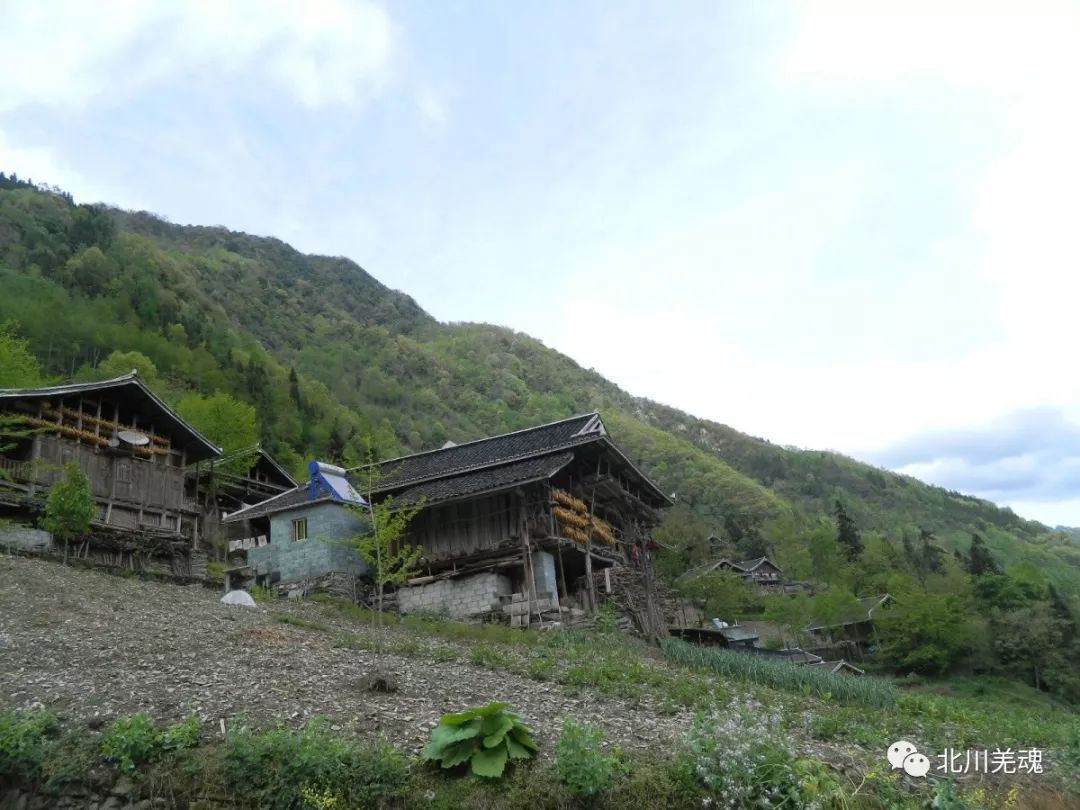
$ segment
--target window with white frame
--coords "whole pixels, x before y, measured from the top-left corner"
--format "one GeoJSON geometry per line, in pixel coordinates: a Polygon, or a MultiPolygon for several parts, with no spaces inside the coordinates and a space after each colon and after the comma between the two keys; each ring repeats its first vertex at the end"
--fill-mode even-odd
{"type": "Polygon", "coordinates": [[[300,518],[292,520],[292,542],[300,542],[308,540],[307,527],[307,518],[300,518]]]}

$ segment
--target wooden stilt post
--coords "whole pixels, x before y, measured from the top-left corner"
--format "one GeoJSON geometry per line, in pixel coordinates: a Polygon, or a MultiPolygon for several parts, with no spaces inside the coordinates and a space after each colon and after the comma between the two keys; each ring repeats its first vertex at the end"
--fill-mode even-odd
{"type": "MultiPolygon", "coordinates": [[[[594,614],[598,609],[598,601],[592,567],[591,548],[591,544],[592,528],[590,520],[590,525],[587,531],[587,540],[585,546],[585,564],[587,581],[591,610],[594,614]]],[[[594,480],[590,498],[589,511],[590,519],[594,516],[595,498],[596,485],[600,472],[600,459],[598,458],[596,477],[594,480]]]]}

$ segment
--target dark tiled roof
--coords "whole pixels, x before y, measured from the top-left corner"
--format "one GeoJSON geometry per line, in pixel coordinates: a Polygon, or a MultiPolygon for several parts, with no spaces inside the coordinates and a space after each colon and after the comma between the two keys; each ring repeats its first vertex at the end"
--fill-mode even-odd
{"type": "Polygon", "coordinates": [[[236,451],[212,462],[210,467],[216,467],[227,464],[240,458],[251,456],[250,469],[255,469],[259,464],[263,464],[274,474],[278,477],[278,481],[272,482],[279,486],[297,487],[299,482],[259,445],[251,447],[236,451]]]}
{"type": "Polygon", "coordinates": [[[736,572],[743,574],[750,574],[766,562],[780,570],[778,566],[766,557],[761,557],[739,562],[726,558],[720,559],[689,570],[679,577],[679,582],[687,582],[714,572],[722,568],[729,568],[736,572]]]}
{"type": "Polygon", "coordinates": [[[261,502],[229,514],[222,522],[231,523],[249,519],[259,518],[296,508],[307,504],[332,500],[330,495],[325,493],[319,493],[314,500],[310,499],[309,489],[308,485],[302,485],[279,494],[261,502]]]}
{"type": "Polygon", "coordinates": [[[547,479],[567,465],[573,458],[573,452],[562,452],[493,467],[490,467],[463,474],[431,480],[414,486],[397,496],[397,500],[404,504],[417,502],[423,497],[425,505],[468,496],[472,496],[522,483],[547,479]]]}
{"type": "Polygon", "coordinates": [[[760,656],[776,660],[781,660],[795,664],[810,664],[822,661],[821,657],[798,648],[793,648],[778,650],[771,650],[767,648],[754,648],[754,652],[760,656]]]}
{"type": "Polygon", "coordinates": [[[417,454],[380,462],[380,474],[379,491],[398,490],[413,484],[543,455],[594,441],[605,436],[606,432],[597,413],[591,413],[527,429],[417,454]]]}
{"type": "Polygon", "coordinates": [[[189,449],[188,457],[191,462],[221,456],[221,450],[175,412],[140,380],[136,371],[128,374],[102,381],[61,385],[30,389],[0,389],[0,400],[45,399],[60,398],[77,394],[90,393],[114,389],[124,389],[124,393],[151,413],[165,418],[175,435],[179,436],[189,449]]]}
{"type": "Polygon", "coordinates": [[[724,638],[729,642],[735,642],[751,640],[757,640],[759,635],[751,630],[742,626],[728,626],[730,627],[720,628],[719,631],[724,638]]]}
{"type": "Polygon", "coordinates": [[[833,673],[838,673],[845,669],[849,670],[859,675],[865,674],[865,672],[844,659],[832,661],[821,661],[810,663],[803,665],[809,668],[823,670],[833,673]]]}

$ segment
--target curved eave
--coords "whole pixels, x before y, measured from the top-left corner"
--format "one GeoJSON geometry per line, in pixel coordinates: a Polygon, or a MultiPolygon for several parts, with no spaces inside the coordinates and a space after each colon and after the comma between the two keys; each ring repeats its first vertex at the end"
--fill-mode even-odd
{"type": "Polygon", "coordinates": [[[181,417],[141,381],[136,372],[108,380],[85,383],[77,383],[29,389],[0,389],[0,400],[61,398],[78,394],[89,393],[121,388],[133,387],[138,391],[170,421],[175,430],[188,436],[189,460],[194,462],[221,456],[221,449],[181,417]],[[192,445],[198,448],[197,452],[191,453],[192,445]]]}

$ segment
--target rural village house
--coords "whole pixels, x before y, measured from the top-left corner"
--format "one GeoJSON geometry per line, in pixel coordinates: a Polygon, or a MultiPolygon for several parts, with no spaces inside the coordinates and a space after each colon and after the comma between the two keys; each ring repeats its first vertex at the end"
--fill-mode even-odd
{"type": "Polygon", "coordinates": [[[807,629],[815,636],[831,643],[848,642],[863,650],[876,643],[877,639],[873,623],[874,611],[894,601],[890,594],[883,594],[859,598],[860,607],[848,614],[826,621],[820,620],[811,622],[807,629]]]}
{"type": "MultiPolygon", "coordinates": [[[[0,414],[16,417],[22,435],[4,440],[8,446],[0,460],[0,506],[7,516],[26,523],[42,511],[49,487],[60,475],[64,465],[75,461],[88,477],[91,493],[97,506],[92,543],[89,538],[83,543],[82,555],[133,568],[149,566],[150,558],[172,557],[171,564],[158,563],[166,572],[190,574],[190,554],[200,535],[200,505],[185,492],[186,468],[219,457],[220,450],[157,397],[133,372],[110,380],[30,389],[0,389],[0,414]]],[[[7,541],[26,546],[48,547],[51,537],[35,530],[8,530],[7,541]]]]}
{"type": "Polygon", "coordinates": [[[684,581],[694,579],[714,573],[731,573],[739,577],[745,582],[762,586],[781,586],[783,582],[783,573],[781,568],[773,563],[767,557],[764,556],[743,561],[735,561],[728,558],[722,558],[691,570],[681,577],[684,581]]]}
{"type": "MultiPolygon", "coordinates": [[[[422,574],[397,592],[398,607],[405,612],[435,612],[457,617],[509,614],[514,625],[557,619],[595,604],[597,587],[610,586],[613,578],[604,571],[618,565],[637,570],[643,595],[635,619],[645,633],[659,633],[666,620],[650,607],[649,591],[655,587],[649,533],[670,501],[612,442],[597,412],[519,431],[380,462],[374,472],[373,498],[393,497],[401,505],[424,504],[409,528],[407,542],[423,547],[422,574]]],[[[355,519],[340,500],[320,486],[313,476],[313,482],[228,516],[224,523],[243,527],[239,534],[249,538],[269,531],[270,547],[286,545],[291,551],[249,550],[248,561],[254,575],[268,582],[325,575],[342,562],[331,558],[325,549],[356,532],[355,519]]],[[[359,486],[373,470],[351,470],[349,478],[359,486]]]]}
{"type": "Polygon", "coordinates": [[[264,587],[291,583],[301,589],[318,586],[351,597],[353,593],[352,578],[369,574],[369,567],[356,552],[342,543],[365,529],[365,524],[349,506],[365,506],[364,500],[347,481],[345,469],[313,461],[309,467],[310,481],[302,486],[295,486],[270,498],[227,515],[223,521],[229,529],[229,551],[245,551],[246,564],[228,571],[229,584],[251,582],[264,587]]]}

